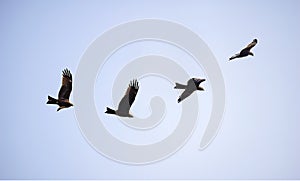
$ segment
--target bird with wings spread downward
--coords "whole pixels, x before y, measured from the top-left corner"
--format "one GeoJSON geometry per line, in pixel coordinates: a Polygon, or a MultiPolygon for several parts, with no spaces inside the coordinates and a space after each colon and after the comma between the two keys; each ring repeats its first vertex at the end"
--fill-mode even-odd
{"type": "Polygon", "coordinates": [[[129,112],[131,106],[135,100],[135,98],[137,94],[139,89],[139,85],[137,80],[131,80],[129,86],[125,94],[121,100],[118,106],[118,109],[116,110],[114,110],[108,107],[105,109],[107,109],[105,113],[110,114],[114,114],[123,117],[133,117],[129,112]]]}
{"type": "Polygon", "coordinates": [[[189,96],[195,91],[197,90],[202,91],[204,91],[204,89],[198,85],[201,85],[199,84],[205,81],[205,79],[196,78],[192,78],[188,80],[187,85],[185,85],[177,83],[176,84],[174,88],[175,89],[184,89],[184,91],[180,96],[178,99],[178,103],[179,103],[189,96]]]}
{"type": "Polygon", "coordinates": [[[251,48],[253,48],[257,43],[258,42],[257,39],[254,39],[251,43],[246,46],[248,47],[246,47],[239,52],[241,53],[238,53],[229,58],[229,60],[234,60],[232,59],[238,58],[245,57],[249,55],[254,56],[254,55],[251,51],[250,53],[251,48]]]}
{"type": "Polygon", "coordinates": [[[62,84],[58,94],[58,99],[56,99],[50,96],[48,96],[48,99],[47,104],[56,104],[60,107],[56,110],[58,111],[64,108],[67,108],[73,106],[73,104],[69,102],[69,98],[72,90],[72,76],[71,72],[67,69],[64,69],[62,72],[62,84]]]}

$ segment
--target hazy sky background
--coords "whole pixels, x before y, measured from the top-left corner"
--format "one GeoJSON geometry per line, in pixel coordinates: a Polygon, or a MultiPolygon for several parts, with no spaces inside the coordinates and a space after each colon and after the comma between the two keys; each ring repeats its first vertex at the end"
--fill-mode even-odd
{"type": "MultiPolygon", "coordinates": [[[[300,50],[299,1],[197,1],[137,1],[4,1],[0,2],[1,43],[0,64],[1,74],[0,78],[2,87],[0,93],[2,101],[0,127],[0,179],[300,179],[300,95],[300,66],[298,52],[300,50]],[[61,81],[61,71],[68,66],[74,76],[81,57],[90,44],[103,33],[113,27],[122,23],[145,18],[151,18],[169,20],[183,25],[199,35],[208,45],[217,59],[225,80],[226,92],[226,108],[221,128],[215,140],[203,151],[198,150],[201,137],[205,128],[205,120],[200,120],[194,133],[186,145],[171,157],[153,164],[139,166],[127,165],[113,161],[101,155],[90,146],[83,136],[78,125],[73,108],[56,112],[56,107],[46,105],[47,95],[57,96],[61,81]],[[258,38],[258,45],[252,50],[256,56],[228,62],[229,57],[251,42],[254,38],[258,38]]],[[[111,70],[110,75],[99,75],[99,79],[107,81],[107,85],[113,85],[109,80],[114,78],[114,70],[129,62],[131,53],[133,57],[162,50],[163,55],[177,55],[175,48],[153,42],[140,42],[120,51],[114,58],[121,63],[118,67],[116,64],[107,64],[105,71],[111,70]],[[117,56],[122,57],[122,51],[124,59],[118,60],[117,56]]],[[[109,122],[104,123],[117,138],[127,133],[119,134],[120,125],[115,117],[109,117],[109,122]],[[113,121],[119,126],[114,127],[113,121]]],[[[105,99],[97,105],[99,116],[104,116],[105,106],[115,107],[107,95],[105,99]]],[[[176,122],[164,122],[157,132],[169,133],[176,122]]],[[[206,92],[197,97],[210,104],[209,81],[204,84],[207,88],[206,92]]],[[[141,142],[144,138],[132,139],[135,135],[131,132],[124,139],[130,142],[141,142]]],[[[148,143],[159,138],[159,134],[144,136],[148,143]]],[[[163,80],[154,79],[162,86],[166,89],[171,85],[163,80]]],[[[197,72],[191,68],[190,75],[205,76],[204,72],[197,72]]],[[[167,100],[178,97],[179,92],[169,93],[167,100]]],[[[133,110],[138,116],[145,117],[150,112],[139,112],[133,110]]],[[[204,111],[202,118],[209,114],[209,110],[202,104],[204,111]]],[[[96,93],[95,98],[101,99],[101,95],[96,93]]],[[[192,67],[190,63],[186,63],[185,68],[192,67]]],[[[95,89],[102,87],[96,83],[95,89]]],[[[176,103],[176,109],[181,110],[176,103]]]]}

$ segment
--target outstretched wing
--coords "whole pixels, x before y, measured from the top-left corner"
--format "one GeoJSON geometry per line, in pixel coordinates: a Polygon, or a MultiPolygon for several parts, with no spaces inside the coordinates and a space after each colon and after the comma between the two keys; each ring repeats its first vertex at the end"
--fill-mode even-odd
{"type": "Polygon", "coordinates": [[[251,49],[252,48],[256,45],[258,41],[256,40],[258,39],[254,39],[251,43],[246,46],[241,52],[242,55],[242,52],[249,52],[251,49]]]}
{"type": "Polygon", "coordinates": [[[139,88],[139,84],[138,84],[137,80],[131,80],[129,86],[125,94],[121,100],[118,107],[118,111],[122,112],[123,113],[129,113],[129,110],[134,101],[137,94],[139,88]]]}
{"type": "Polygon", "coordinates": [[[189,89],[185,89],[184,91],[180,96],[178,100],[178,102],[181,102],[182,101],[193,93],[193,90],[189,89]]]}
{"type": "Polygon", "coordinates": [[[70,95],[72,90],[72,76],[71,72],[67,69],[65,69],[61,72],[63,73],[62,76],[63,76],[62,79],[62,84],[58,95],[58,99],[61,100],[69,100],[70,95]]]}
{"type": "Polygon", "coordinates": [[[139,87],[139,85],[136,79],[132,81],[131,81],[129,85],[128,96],[129,94],[129,102],[130,106],[132,105],[135,100],[135,98],[137,94],[139,87]]]}

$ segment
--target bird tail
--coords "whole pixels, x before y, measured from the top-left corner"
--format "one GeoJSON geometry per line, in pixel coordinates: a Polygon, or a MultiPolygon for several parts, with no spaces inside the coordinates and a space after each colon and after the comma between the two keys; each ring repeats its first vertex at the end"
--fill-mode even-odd
{"type": "Polygon", "coordinates": [[[58,100],[50,96],[48,96],[48,100],[46,104],[58,104],[58,100]]]}
{"type": "Polygon", "coordinates": [[[175,85],[174,89],[185,89],[186,87],[186,85],[180,84],[179,83],[175,83],[175,85]]]}
{"type": "Polygon", "coordinates": [[[228,59],[230,60],[229,61],[234,59],[238,57],[238,54],[234,55],[228,59]]]}
{"type": "Polygon", "coordinates": [[[116,111],[108,107],[105,108],[107,109],[105,113],[110,114],[116,114],[116,111]]]}

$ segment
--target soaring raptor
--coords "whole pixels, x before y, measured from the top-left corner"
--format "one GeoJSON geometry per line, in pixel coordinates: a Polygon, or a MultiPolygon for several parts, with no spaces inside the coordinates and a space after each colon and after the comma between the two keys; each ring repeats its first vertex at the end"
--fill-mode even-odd
{"type": "Polygon", "coordinates": [[[60,90],[58,94],[58,99],[56,99],[50,96],[48,96],[48,100],[47,104],[56,104],[60,107],[56,110],[58,111],[64,108],[67,108],[74,105],[70,102],[69,103],[69,99],[72,89],[72,76],[71,72],[67,69],[64,69],[62,72],[62,84],[60,90]]]}
{"type": "Polygon", "coordinates": [[[105,113],[110,114],[115,114],[122,117],[133,117],[129,112],[130,108],[133,103],[138,92],[139,86],[138,81],[136,80],[132,80],[129,85],[125,94],[121,100],[118,106],[118,109],[116,110],[114,110],[108,107],[105,109],[107,109],[105,113]]]}
{"type": "Polygon", "coordinates": [[[239,52],[241,53],[238,53],[229,58],[229,60],[232,60],[236,58],[246,57],[246,56],[250,55],[254,56],[254,55],[251,51],[250,53],[251,48],[253,48],[257,43],[258,42],[257,39],[254,39],[251,43],[246,46],[248,47],[246,47],[239,52]]]}
{"type": "Polygon", "coordinates": [[[206,79],[192,78],[188,80],[187,85],[185,85],[177,83],[176,84],[174,88],[175,89],[185,89],[183,93],[182,93],[178,99],[178,103],[179,103],[189,96],[195,91],[197,90],[204,91],[204,89],[203,88],[199,86],[201,82],[204,82],[205,80],[206,79]]]}

